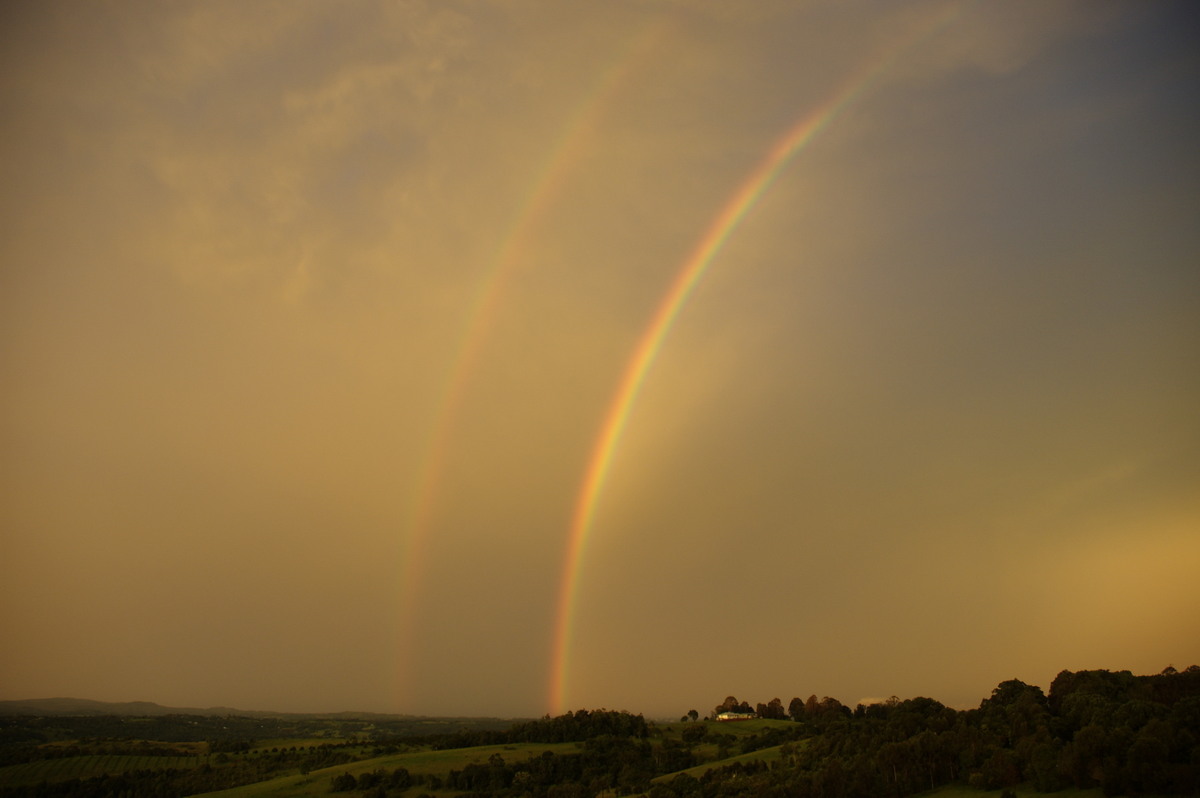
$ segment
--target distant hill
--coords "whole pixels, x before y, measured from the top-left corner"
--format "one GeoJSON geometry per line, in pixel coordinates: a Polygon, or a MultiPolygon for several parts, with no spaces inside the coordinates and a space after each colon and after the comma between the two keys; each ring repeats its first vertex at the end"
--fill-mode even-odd
{"type": "Polygon", "coordinates": [[[0,700],[0,715],[69,716],[131,716],[146,717],[181,714],[211,716],[234,715],[248,717],[300,717],[307,718],[410,719],[415,716],[364,712],[310,713],[289,713],[255,710],[244,710],[226,707],[192,708],[163,706],[153,702],[142,701],[126,702],[108,702],[75,698],[49,698],[45,699],[0,700]]]}

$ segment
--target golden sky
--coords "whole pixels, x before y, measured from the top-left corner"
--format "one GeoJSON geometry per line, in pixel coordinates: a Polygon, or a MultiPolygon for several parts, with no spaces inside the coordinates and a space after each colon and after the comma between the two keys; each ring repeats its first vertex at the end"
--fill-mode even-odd
{"type": "Polygon", "coordinates": [[[1200,663],[1200,156],[1198,17],[1188,2],[719,2],[715,0],[263,3],[54,2],[6,5],[0,22],[0,699],[63,696],[256,709],[532,716],[563,708],[606,707],[671,717],[738,698],[927,696],[971,707],[1005,678],[1046,685],[1061,668],[1159,669],[1200,663]],[[790,129],[822,121],[735,221],[666,331],[624,418],[577,562],[568,555],[573,519],[618,389],[677,276],[744,183],[790,129]],[[568,571],[574,578],[564,673],[555,635],[568,571]]]}

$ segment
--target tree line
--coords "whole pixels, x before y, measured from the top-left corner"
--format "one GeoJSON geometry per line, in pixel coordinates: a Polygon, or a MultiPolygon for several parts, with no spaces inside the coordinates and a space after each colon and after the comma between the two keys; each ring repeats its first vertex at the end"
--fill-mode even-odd
{"type": "MultiPolygon", "coordinates": [[[[768,798],[902,798],[952,783],[1006,791],[1020,785],[1046,793],[1069,787],[1101,789],[1106,795],[1200,795],[1200,666],[1145,676],[1101,670],[1058,673],[1047,691],[1014,679],[1000,683],[974,710],[954,710],[927,696],[848,707],[831,698],[792,699],[785,710],[780,698],[755,706],[751,712],[772,722],[742,726],[698,722],[698,711],[686,715],[692,722],[659,726],[627,712],[583,710],[516,724],[503,731],[480,729],[404,740],[406,745],[445,749],[503,744],[576,742],[572,750],[507,761],[501,755],[442,774],[416,773],[400,768],[362,773],[336,772],[317,789],[376,798],[447,791],[498,798],[590,798],[594,796],[646,794],[651,798],[724,798],[728,796],[764,796],[768,798]],[[765,749],[776,749],[770,757],[712,768],[699,778],[682,772],[694,766],[765,749]]],[[[0,798],[114,798],[188,795],[263,780],[283,772],[310,771],[396,752],[399,742],[336,744],[219,754],[195,769],[143,771],[0,790],[0,798]]],[[[712,712],[746,711],[751,705],[730,696],[712,712]]]]}
{"type": "MultiPolygon", "coordinates": [[[[786,710],[780,698],[774,698],[765,704],[759,702],[753,709],[747,701],[739,701],[735,696],[729,696],[714,708],[709,719],[715,719],[724,713],[735,713],[745,715],[752,715],[765,719],[802,721],[834,716],[851,714],[851,710],[836,699],[829,697],[818,700],[815,693],[806,700],[796,697],[792,698],[786,710]]],[[[698,712],[692,709],[680,721],[698,720],[698,712]]]]}
{"type": "Polygon", "coordinates": [[[975,710],[956,711],[931,698],[898,699],[849,709],[832,702],[806,702],[800,719],[812,734],[801,744],[785,744],[776,763],[751,762],[715,769],[700,779],[683,776],[650,790],[651,798],[751,795],[826,798],[911,795],[953,782],[996,791],[1026,784],[1043,793],[1068,787],[1101,789],[1105,795],[1200,795],[1200,667],[1192,666],[1181,672],[1169,667],[1157,675],[1135,676],[1129,671],[1062,671],[1051,683],[1049,693],[1015,679],[1001,683],[975,710]]]}

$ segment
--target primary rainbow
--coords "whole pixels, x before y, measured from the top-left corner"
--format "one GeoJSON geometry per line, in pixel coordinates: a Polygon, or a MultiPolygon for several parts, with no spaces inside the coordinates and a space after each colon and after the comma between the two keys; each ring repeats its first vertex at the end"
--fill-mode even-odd
{"type": "Polygon", "coordinates": [[[636,346],[620,380],[591,452],[570,524],[555,621],[548,702],[553,714],[560,714],[566,707],[572,622],[577,597],[580,568],[600,496],[622,434],[639,391],[671,327],[691,293],[732,233],[790,161],[886,70],[902,52],[947,24],[964,9],[951,6],[911,35],[894,44],[854,73],[820,106],[803,117],[776,142],[725,203],[683,263],[636,346]]]}
{"type": "MultiPolygon", "coordinates": [[[[664,18],[650,20],[633,32],[622,44],[612,62],[600,74],[590,90],[576,106],[530,186],[473,297],[455,355],[448,370],[426,442],[408,525],[409,533],[403,559],[397,635],[400,641],[411,636],[430,528],[450,450],[452,433],[467,387],[498,308],[504,287],[518,268],[535,231],[561,191],[574,166],[588,150],[589,139],[607,107],[664,29],[664,18]]],[[[398,651],[396,664],[399,682],[405,681],[406,658],[398,651]]]]}

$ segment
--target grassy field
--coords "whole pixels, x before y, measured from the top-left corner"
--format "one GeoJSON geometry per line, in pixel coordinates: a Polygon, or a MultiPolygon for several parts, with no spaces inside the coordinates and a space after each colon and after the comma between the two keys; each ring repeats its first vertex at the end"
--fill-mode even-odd
{"type": "MultiPolygon", "coordinates": [[[[797,726],[791,721],[755,719],[746,721],[726,722],[704,721],[660,724],[659,727],[665,739],[681,740],[684,731],[702,724],[708,734],[733,737],[732,747],[736,747],[741,739],[754,736],[773,729],[794,730],[797,726]]],[[[742,756],[735,756],[717,760],[721,752],[721,744],[710,741],[692,745],[693,752],[703,760],[714,760],[687,771],[696,776],[712,768],[737,761],[746,761],[764,759],[768,761],[779,758],[778,748],[765,749],[742,756]],[[763,757],[764,751],[776,751],[773,755],[763,757]]]]}
{"type": "Polygon", "coordinates": [[[47,759],[0,768],[0,787],[9,787],[33,785],[43,782],[59,782],[74,779],[84,779],[105,775],[115,775],[136,770],[189,769],[199,766],[202,758],[195,756],[150,756],[95,754],[71,757],[47,759]]]}
{"type": "MultiPolygon", "coordinates": [[[[423,751],[389,755],[313,771],[306,775],[293,775],[231,789],[203,794],[205,798],[304,798],[329,794],[332,778],[342,773],[349,773],[355,776],[379,770],[391,771],[402,767],[415,774],[444,776],[452,770],[460,770],[471,763],[484,764],[493,754],[499,754],[508,762],[522,761],[538,756],[547,751],[557,754],[569,754],[579,750],[577,743],[538,744],[533,743],[487,746],[439,751],[423,751]]],[[[413,788],[410,793],[429,792],[427,788],[413,788]]]]}
{"type": "Polygon", "coordinates": [[[705,763],[685,770],[663,775],[652,779],[652,783],[669,782],[678,775],[685,773],[699,779],[702,775],[710,770],[741,762],[761,761],[769,763],[781,759],[781,746],[776,746],[705,763]]]}

